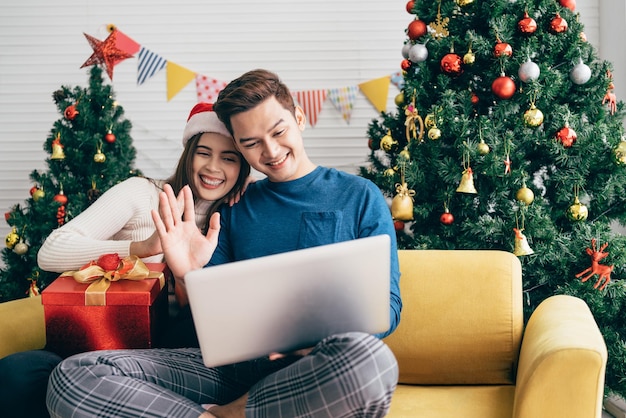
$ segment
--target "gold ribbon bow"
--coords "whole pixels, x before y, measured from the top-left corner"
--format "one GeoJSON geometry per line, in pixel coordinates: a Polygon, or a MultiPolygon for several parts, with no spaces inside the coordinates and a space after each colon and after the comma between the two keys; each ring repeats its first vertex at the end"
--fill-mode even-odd
{"type": "Polygon", "coordinates": [[[64,272],[61,276],[72,276],[78,283],[89,284],[85,292],[85,305],[103,306],[106,305],[106,292],[110,286],[111,282],[122,280],[142,280],[150,278],[158,278],[162,289],[165,284],[164,274],[160,272],[151,272],[145,264],[138,257],[133,255],[122,259],[117,269],[108,271],[99,266],[94,261],[88,264],[77,271],[72,271],[64,272]]]}

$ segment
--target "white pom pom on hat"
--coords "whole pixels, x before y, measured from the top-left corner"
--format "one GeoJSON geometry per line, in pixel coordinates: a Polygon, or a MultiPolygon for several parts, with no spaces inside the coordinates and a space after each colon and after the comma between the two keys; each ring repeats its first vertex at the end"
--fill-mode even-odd
{"type": "Polygon", "coordinates": [[[213,103],[197,103],[192,109],[190,113],[183,133],[182,142],[183,146],[185,146],[188,140],[197,134],[204,133],[217,133],[232,138],[226,127],[219,119],[213,109],[213,103]]]}

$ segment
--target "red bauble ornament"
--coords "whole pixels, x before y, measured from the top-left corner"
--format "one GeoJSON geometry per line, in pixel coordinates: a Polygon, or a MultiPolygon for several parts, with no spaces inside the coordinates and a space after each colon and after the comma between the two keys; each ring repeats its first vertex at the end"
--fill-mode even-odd
{"type": "Polygon", "coordinates": [[[577,138],[577,133],[567,125],[562,128],[556,133],[556,139],[562,143],[564,147],[568,148],[572,146],[577,138]]]}
{"type": "Polygon", "coordinates": [[[394,220],[394,227],[395,231],[401,231],[404,229],[404,225],[405,225],[403,221],[396,220],[395,222],[394,220]]]}
{"type": "Polygon", "coordinates": [[[116,136],[111,132],[113,131],[109,130],[108,131],[104,138],[106,142],[110,143],[114,143],[116,139],[116,136]]]}
{"type": "Polygon", "coordinates": [[[427,33],[427,27],[426,23],[418,19],[416,19],[410,23],[408,27],[407,32],[408,37],[412,40],[416,40],[427,33]]]}
{"type": "Polygon", "coordinates": [[[415,1],[411,0],[406,3],[406,10],[409,14],[413,14],[413,11],[412,11],[415,5],[415,1]]]}
{"type": "Polygon", "coordinates": [[[497,58],[503,55],[510,56],[512,56],[513,52],[511,45],[505,42],[498,41],[494,48],[494,54],[497,58]]]}
{"type": "Polygon", "coordinates": [[[554,33],[562,33],[566,31],[568,27],[568,24],[566,20],[560,16],[558,12],[557,12],[556,16],[551,20],[550,25],[550,30],[554,33]]]}
{"type": "Polygon", "coordinates": [[[8,222],[9,222],[9,220],[11,216],[11,212],[5,212],[5,221],[8,222]]]}
{"type": "Polygon", "coordinates": [[[401,65],[402,70],[407,71],[410,69],[411,65],[411,61],[407,59],[403,59],[405,60],[402,60],[401,65]]]}
{"type": "Polygon", "coordinates": [[[29,192],[32,197],[33,195],[38,189],[38,187],[36,186],[34,186],[30,188],[29,192]]]}
{"type": "Polygon", "coordinates": [[[454,221],[454,217],[447,208],[440,216],[440,222],[445,225],[451,225],[454,221]]]}
{"type": "Polygon", "coordinates": [[[65,205],[68,201],[68,199],[66,195],[64,195],[62,191],[61,192],[53,197],[53,200],[61,204],[61,205],[65,205]]]}
{"type": "Polygon", "coordinates": [[[478,96],[473,92],[471,94],[471,103],[475,105],[479,103],[480,100],[478,96]]]}
{"type": "Polygon", "coordinates": [[[121,259],[117,253],[113,253],[109,254],[105,254],[99,257],[96,264],[106,271],[116,270],[119,266],[121,259]]]}
{"type": "Polygon", "coordinates": [[[495,79],[492,84],[492,92],[498,97],[502,99],[510,99],[514,95],[516,91],[516,87],[514,81],[509,77],[502,75],[495,79]]]}
{"type": "Polygon", "coordinates": [[[462,60],[460,56],[454,53],[449,53],[442,58],[440,62],[440,67],[442,71],[446,74],[453,76],[457,76],[463,73],[462,60]]]}
{"type": "Polygon", "coordinates": [[[522,34],[530,34],[534,33],[537,29],[537,24],[535,20],[529,16],[527,12],[524,12],[524,18],[518,22],[518,28],[522,34]]]}
{"type": "Polygon", "coordinates": [[[559,3],[560,5],[569,9],[572,11],[575,11],[576,5],[576,0],[559,0],[559,3]]]}
{"type": "Polygon", "coordinates": [[[74,120],[75,118],[79,113],[76,109],[75,105],[69,105],[64,111],[64,115],[66,119],[70,120],[74,120]]]}

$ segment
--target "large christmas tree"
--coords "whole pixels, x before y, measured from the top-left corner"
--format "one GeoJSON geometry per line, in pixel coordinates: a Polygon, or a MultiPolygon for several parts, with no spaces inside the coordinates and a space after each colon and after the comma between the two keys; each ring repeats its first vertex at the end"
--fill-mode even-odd
{"type": "Polygon", "coordinates": [[[102,70],[98,65],[91,67],[88,88],[63,86],[53,93],[52,97],[61,116],[54,124],[44,144],[44,149],[50,156],[46,159],[47,171],[33,170],[30,175],[33,185],[30,198],[22,204],[17,204],[4,216],[13,230],[7,235],[2,254],[5,267],[0,270],[0,302],[36,293],[50,283],[59,274],[40,270],[37,264],[37,252],[49,233],[80,213],[109,188],[132,175],[140,174],[132,168],[136,154],[130,134],[131,123],[124,118],[124,110],[115,100],[111,85],[104,83],[102,70]]]}
{"type": "Polygon", "coordinates": [[[609,390],[626,395],[626,323],[622,318],[626,303],[626,237],[612,232],[612,222],[626,223],[626,140],[623,127],[624,103],[615,99],[611,64],[601,60],[586,39],[573,0],[452,0],[408,1],[406,10],[412,15],[406,28],[407,40],[402,49],[404,82],[401,94],[396,97],[397,109],[374,120],[368,130],[371,152],[369,165],[361,169],[361,175],[373,180],[390,199],[400,248],[431,249],[496,249],[514,252],[522,262],[526,316],[544,299],[554,294],[572,294],[587,301],[605,338],[609,353],[606,384],[609,390]]]}

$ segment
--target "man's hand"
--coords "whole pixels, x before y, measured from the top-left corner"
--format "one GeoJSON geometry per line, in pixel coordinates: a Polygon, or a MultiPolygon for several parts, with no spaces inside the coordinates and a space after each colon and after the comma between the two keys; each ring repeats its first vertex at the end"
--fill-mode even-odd
{"type": "Polygon", "coordinates": [[[163,191],[159,195],[159,211],[152,210],[151,214],[160,240],[165,260],[176,279],[182,280],[187,272],[201,268],[208,263],[217,245],[220,226],[219,212],[211,216],[207,233],[203,235],[196,225],[193,197],[189,186],[185,186],[181,191],[184,203],[184,211],[182,216],[177,200],[170,185],[166,184],[163,191]]]}
{"type": "Polygon", "coordinates": [[[309,354],[313,349],[313,347],[309,347],[311,348],[306,348],[298,350],[293,351],[288,353],[272,353],[268,356],[271,361],[276,360],[281,358],[294,356],[299,357],[303,357],[309,354]]]}

